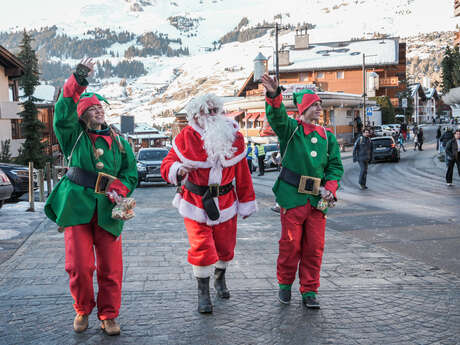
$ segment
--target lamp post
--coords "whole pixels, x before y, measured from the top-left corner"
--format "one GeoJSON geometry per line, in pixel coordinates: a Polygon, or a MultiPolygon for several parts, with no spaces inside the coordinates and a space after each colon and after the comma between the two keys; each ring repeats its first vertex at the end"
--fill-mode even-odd
{"type": "Polygon", "coordinates": [[[254,60],[254,74],[253,78],[254,82],[260,81],[265,72],[266,72],[268,59],[260,52],[259,53],[254,60]]]}
{"type": "MultiPolygon", "coordinates": [[[[364,126],[368,125],[366,117],[366,72],[366,63],[365,58],[366,60],[366,56],[363,52],[362,56],[363,58],[362,64],[363,80],[363,109],[362,107],[363,115],[363,122],[364,126]]],[[[373,57],[378,55],[367,55],[367,57],[373,57]]]]}
{"type": "Polygon", "coordinates": [[[283,29],[287,27],[282,26],[278,23],[271,25],[258,26],[256,29],[275,29],[275,48],[276,66],[275,64],[276,77],[279,83],[279,60],[278,56],[279,52],[278,45],[278,40],[279,32],[282,28],[283,29]]]}

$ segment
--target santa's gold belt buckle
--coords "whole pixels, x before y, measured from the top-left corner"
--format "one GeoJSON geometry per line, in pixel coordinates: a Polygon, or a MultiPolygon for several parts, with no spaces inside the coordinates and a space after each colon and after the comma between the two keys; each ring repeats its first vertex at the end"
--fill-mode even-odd
{"type": "Polygon", "coordinates": [[[117,178],[111,175],[101,172],[99,172],[98,175],[95,186],[94,191],[95,193],[100,194],[105,194],[106,191],[110,184],[117,179],[117,178]]]}
{"type": "Polygon", "coordinates": [[[216,197],[220,196],[219,195],[220,189],[220,185],[218,184],[210,184],[209,187],[210,192],[211,196],[216,197]],[[214,191],[215,193],[215,194],[213,193],[214,191]]]}
{"type": "Polygon", "coordinates": [[[315,196],[319,195],[321,182],[321,180],[322,179],[309,176],[302,175],[299,182],[298,193],[305,194],[315,195],[315,196]]]}

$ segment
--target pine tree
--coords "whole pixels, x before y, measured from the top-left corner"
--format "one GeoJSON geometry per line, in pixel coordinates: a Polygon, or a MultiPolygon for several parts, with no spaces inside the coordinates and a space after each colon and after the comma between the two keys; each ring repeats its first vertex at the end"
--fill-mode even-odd
{"type": "Polygon", "coordinates": [[[460,87],[460,53],[458,47],[451,49],[448,45],[444,53],[444,57],[441,63],[442,75],[442,90],[444,94],[448,92],[451,88],[460,87]]]}
{"type": "Polygon", "coordinates": [[[4,162],[7,163],[11,162],[11,158],[10,147],[11,140],[9,139],[8,139],[4,141],[0,141],[1,146],[0,157],[0,162],[4,162]]]}
{"type": "Polygon", "coordinates": [[[38,111],[34,102],[40,101],[33,96],[36,86],[39,85],[39,76],[38,61],[35,52],[31,46],[32,37],[24,30],[23,39],[20,45],[21,50],[18,56],[24,66],[24,74],[19,81],[19,85],[23,89],[25,101],[22,103],[24,110],[20,114],[22,121],[21,127],[25,140],[21,147],[17,161],[22,164],[27,165],[31,160],[34,164],[35,168],[43,168],[46,162],[47,158],[44,152],[44,145],[41,141],[42,137],[42,131],[44,127],[43,123],[39,121],[37,117],[38,111]]]}

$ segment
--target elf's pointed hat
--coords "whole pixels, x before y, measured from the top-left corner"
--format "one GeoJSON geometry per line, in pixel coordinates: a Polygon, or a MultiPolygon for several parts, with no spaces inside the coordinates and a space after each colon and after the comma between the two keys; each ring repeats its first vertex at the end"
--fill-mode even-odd
{"type": "Polygon", "coordinates": [[[322,102],[321,101],[320,97],[310,89],[305,89],[298,92],[294,92],[293,95],[293,101],[296,106],[297,106],[299,113],[299,115],[302,115],[304,111],[308,109],[312,104],[318,101],[322,102]]]}
{"type": "Polygon", "coordinates": [[[80,97],[79,101],[77,105],[77,112],[79,117],[90,107],[94,105],[101,105],[100,101],[102,101],[108,104],[110,103],[102,96],[96,93],[83,93],[80,97]]]}

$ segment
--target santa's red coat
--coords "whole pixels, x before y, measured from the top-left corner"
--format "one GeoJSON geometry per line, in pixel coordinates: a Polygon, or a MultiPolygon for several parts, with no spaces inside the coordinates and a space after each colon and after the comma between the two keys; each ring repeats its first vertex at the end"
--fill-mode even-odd
{"type": "Polygon", "coordinates": [[[233,146],[236,150],[231,158],[221,158],[213,162],[208,158],[201,135],[203,130],[194,123],[184,128],[176,137],[173,142],[173,147],[163,161],[161,167],[162,177],[170,183],[177,184],[177,171],[183,166],[193,169],[186,178],[194,184],[204,186],[212,184],[225,185],[234,181],[235,187],[231,192],[213,199],[220,210],[220,217],[215,222],[209,219],[203,208],[201,197],[189,191],[183,186],[182,188],[183,194],[177,193],[173,201],[173,205],[178,208],[179,213],[184,217],[209,225],[220,224],[232,218],[237,214],[241,216],[249,216],[257,210],[252,180],[246,158],[246,150],[243,137],[239,130],[235,121],[228,124],[234,126],[235,136],[233,146]]]}

